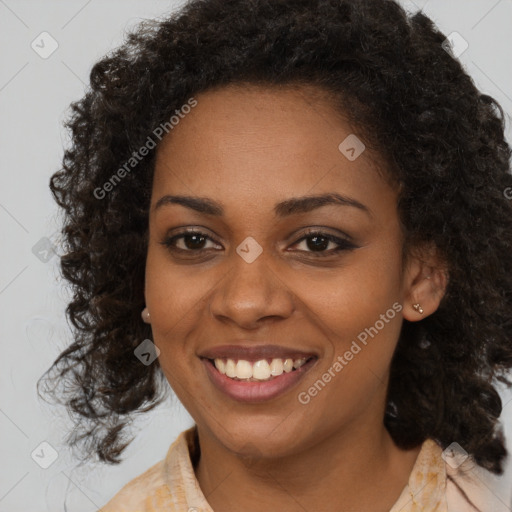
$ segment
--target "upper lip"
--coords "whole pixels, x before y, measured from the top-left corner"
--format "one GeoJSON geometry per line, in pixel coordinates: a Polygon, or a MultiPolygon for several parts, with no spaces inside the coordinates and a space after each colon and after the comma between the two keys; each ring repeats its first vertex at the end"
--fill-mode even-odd
{"type": "Polygon", "coordinates": [[[225,345],[213,347],[202,351],[198,356],[209,359],[240,359],[253,362],[264,359],[280,358],[285,359],[289,358],[294,359],[317,357],[314,352],[300,350],[293,348],[270,344],[252,345],[249,346],[245,345],[225,345]]]}

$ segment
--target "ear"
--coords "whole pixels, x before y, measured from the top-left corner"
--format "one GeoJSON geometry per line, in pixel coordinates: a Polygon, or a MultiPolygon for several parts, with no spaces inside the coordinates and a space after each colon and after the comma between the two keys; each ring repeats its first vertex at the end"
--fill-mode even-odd
{"type": "Polygon", "coordinates": [[[439,249],[432,243],[417,247],[409,254],[404,272],[403,287],[404,302],[403,307],[403,317],[410,321],[418,321],[432,314],[437,310],[442,299],[445,294],[449,278],[446,263],[440,255],[439,249]],[[416,309],[412,306],[420,304],[416,309]]]}

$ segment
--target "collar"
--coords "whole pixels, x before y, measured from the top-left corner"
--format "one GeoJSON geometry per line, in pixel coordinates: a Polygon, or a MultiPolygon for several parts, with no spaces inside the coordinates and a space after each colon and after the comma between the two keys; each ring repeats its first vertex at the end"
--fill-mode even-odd
{"type": "Polygon", "coordinates": [[[167,485],[171,491],[171,500],[176,510],[188,510],[191,512],[213,512],[202,491],[195,475],[193,464],[197,463],[200,452],[197,431],[197,427],[194,426],[189,429],[182,432],[169,449],[165,459],[164,468],[164,475],[167,485]]]}
{"type": "MultiPolygon", "coordinates": [[[[446,466],[442,456],[442,449],[433,439],[426,439],[423,444],[409,478],[408,483],[390,512],[447,512],[446,491],[446,466]]],[[[167,485],[171,490],[172,502],[176,510],[190,510],[194,512],[213,512],[204,495],[195,476],[194,467],[199,458],[200,452],[196,425],[187,430],[182,432],[168,450],[164,465],[164,472],[167,485]]]]}
{"type": "Polygon", "coordinates": [[[411,472],[408,483],[390,512],[447,512],[446,489],[447,480],[445,463],[442,457],[442,449],[433,439],[427,439],[424,442],[411,472]]]}

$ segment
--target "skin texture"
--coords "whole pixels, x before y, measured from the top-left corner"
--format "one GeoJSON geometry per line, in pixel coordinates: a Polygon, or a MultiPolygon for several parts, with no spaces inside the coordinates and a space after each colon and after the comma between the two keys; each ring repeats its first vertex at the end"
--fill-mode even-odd
{"type": "MultiPolygon", "coordinates": [[[[193,0],[171,15],[142,22],[127,34],[124,44],[102,56],[92,67],[86,94],[71,104],[66,122],[70,138],[59,170],[50,177],[50,192],[63,213],[60,270],[72,293],[65,313],[74,335],[38,382],[39,398],[66,406],[74,418],[67,443],[84,458],[117,465],[133,439],[128,430],[134,415],[145,414],[164,402],[170,390],[159,364],[142,365],[133,353],[143,340],[154,338],[151,326],[142,322],[151,187],[160,138],[185,111],[185,103],[207,90],[230,83],[253,83],[273,88],[291,84],[309,84],[329,90],[335,101],[329,101],[364,134],[365,144],[386,158],[388,174],[401,184],[398,211],[406,242],[404,250],[419,244],[434,244],[449,270],[449,285],[437,310],[419,322],[404,322],[391,366],[384,423],[396,445],[406,450],[432,438],[445,450],[455,439],[481,467],[499,475],[504,473],[507,452],[499,386],[511,387],[512,347],[512,200],[511,148],[505,137],[506,117],[499,102],[478,89],[460,61],[442,45],[447,36],[423,11],[412,12],[393,0],[322,0],[318,2],[290,0],[193,0]]],[[[419,280],[415,294],[428,296],[432,291],[419,280]]],[[[316,159],[310,172],[320,169],[315,185],[327,172],[316,159]]],[[[427,312],[434,309],[425,296],[420,303],[427,312]]],[[[172,131],[173,136],[185,122],[181,121],[172,131]]]]}
{"type": "MultiPolygon", "coordinates": [[[[151,202],[145,292],[155,344],[160,348],[160,363],[168,381],[197,424],[202,455],[195,471],[204,494],[215,511],[254,510],[389,510],[406,484],[420,448],[404,451],[396,447],[383,424],[389,368],[403,319],[417,321],[436,311],[447,283],[434,249],[420,251],[402,267],[402,235],[397,213],[397,190],[376,171],[378,157],[367,150],[352,163],[341,154],[337,147],[353,130],[315,90],[229,86],[197,95],[198,104],[158,147],[151,202]],[[247,404],[232,401],[211,385],[198,354],[205,349],[242,340],[258,344],[271,343],[319,354],[317,363],[296,386],[283,395],[263,403],[247,404]],[[404,307],[307,406],[297,400],[298,393],[306,390],[347,351],[359,333],[372,326],[396,301],[404,307]],[[307,212],[277,219],[273,211],[275,203],[295,197],[335,192],[357,200],[368,208],[369,213],[350,206],[329,205],[307,212]],[[310,226],[343,239],[348,235],[356,247],[321,258],[304,239],[310,226]],[[180,205],[154,206],[166,194],[207,197],[223,205],[224,216],[206,215],[180,205]],[[195,228],[209,238],[201,251],[175,252],[161,243],[186,227],[195,228]],[[249,236],[263,248],[262,254],[249,265],[235,250],[249,236]],[[423,315],[411,307],[419,301],[423,315]]],[[[174,245],[187,250],[183,237],[174,245]]],[[[327,251],[337,246],[330,241],[327,251]]]]}

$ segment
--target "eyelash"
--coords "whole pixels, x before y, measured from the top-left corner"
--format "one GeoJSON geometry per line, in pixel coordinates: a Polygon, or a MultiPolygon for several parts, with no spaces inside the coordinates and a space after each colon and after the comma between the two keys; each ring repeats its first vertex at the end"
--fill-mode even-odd
{"type": "MultiPolygon", "coordinates": [[[[316,236],[323,238],[338,245],[337,248],[326,251],[298,251],[314,254],[314,257],[327,257],[340,252],[341,251],[349,251],[357,248],[358,246],[347,240],[327,233],[316,230],[312,230],[307,232],[307,233],[291,245],[295,245],[303,241],[316,236]]],[[[198,235],[219,245],[221,245],[215,240],[201,231],[191,230],[186,230],[166,238],[160,243],[172,252],[191,253],[199,254],[209,249],[199,249],[195,250],[191,249],[183,249],[179,248],[174,245],[176,241],[188,235],[189,236],[198,235]]]]}

